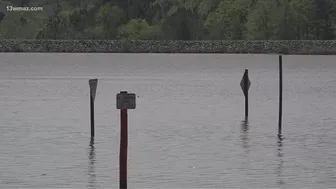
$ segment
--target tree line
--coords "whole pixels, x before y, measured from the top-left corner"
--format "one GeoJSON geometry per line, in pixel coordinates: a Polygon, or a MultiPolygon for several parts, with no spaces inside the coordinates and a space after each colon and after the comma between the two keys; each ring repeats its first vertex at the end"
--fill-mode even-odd
{"type": "Polygon", "coordinates": [[[9,12],[0,8],[0,38],[73,39],[117,39],[166,40],[293,40],[330,40],[336,38],[336,0],[65,0],[1,0],[0,5],[27,6],[41,6],[45,9],[40,12],[9,12]]]}

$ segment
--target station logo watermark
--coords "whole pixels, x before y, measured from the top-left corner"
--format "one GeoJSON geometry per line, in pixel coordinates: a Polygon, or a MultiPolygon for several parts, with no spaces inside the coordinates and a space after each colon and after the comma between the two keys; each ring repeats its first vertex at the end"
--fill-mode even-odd
{"type": "Polygon", "coordinates": [[[43,11],[43,7],[18,7],[10,6],[6,6],[6,10],[9,12],[38,12],[43,11]]]}

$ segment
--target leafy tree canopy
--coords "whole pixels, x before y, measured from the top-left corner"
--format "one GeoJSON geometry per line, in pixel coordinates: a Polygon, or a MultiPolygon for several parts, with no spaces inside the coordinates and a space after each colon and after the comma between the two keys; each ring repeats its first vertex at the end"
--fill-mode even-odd
{"type": "Polygon", "coordinates": [[[246,40],[250,39],[263,40],[306,40],[315,39],[324,40],[335,39],[336,17],[336,0],[51,0],[0,0],[0,38],[51,39],[130,39],[153,40],[165,40],[169,39],[176,40],[246,40]],[[5,10],[7,6],[20,7],[18,6],[43,7],[43,11],[30,12],[26,11],[17,12],[5,10]]]}

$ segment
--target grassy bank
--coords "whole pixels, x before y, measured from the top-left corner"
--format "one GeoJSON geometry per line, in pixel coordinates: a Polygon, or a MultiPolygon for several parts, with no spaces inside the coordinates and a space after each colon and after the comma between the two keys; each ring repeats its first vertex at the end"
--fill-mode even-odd
{"type": "Polygon", "coordinates": [[[298,54],[332,55],[336,54],[336,40],[324,41],[265,41],[245,41],[241,40],[233,41],[170,41],[130,40],[0,40],[0,52],[62,52],[85,53],[252,53],[259,54],[257,53],[269,54],[273,53],[298,54]]]}

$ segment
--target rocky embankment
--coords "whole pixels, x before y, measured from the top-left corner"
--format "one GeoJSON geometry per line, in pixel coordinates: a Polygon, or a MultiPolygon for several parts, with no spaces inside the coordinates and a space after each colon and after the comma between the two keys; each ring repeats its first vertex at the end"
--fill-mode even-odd
{"type": "Polygon", "coordinates": [[[325,55],[336,54],[336,40],[322,41],[307,41],[303,40],[299,41],[275,41],[267,40],[253,41],[251,40],[247,41],[243,40],[229,41],[179,41],[165,40],[161,41],[141,40],[0,40],[0,52],[57,52],[80,53],[257,53],[270,54],[274,53],[293,54],[304,54],[325,55]]]}

